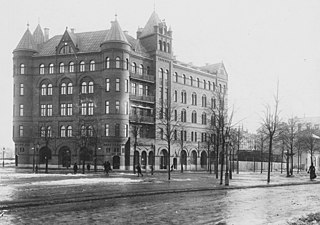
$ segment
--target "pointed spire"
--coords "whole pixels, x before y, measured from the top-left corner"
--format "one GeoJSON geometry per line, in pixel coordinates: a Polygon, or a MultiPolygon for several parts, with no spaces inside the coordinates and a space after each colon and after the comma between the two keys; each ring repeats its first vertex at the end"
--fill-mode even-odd
{"type": "Polygon", "coordinates": [[[158,26],[161,22],[160,18],[159,17],[155,11],[154,11],[150,17],[143,30],[140,37],[146,36],[150,34],[154,33],[154,26],[158,26]]]}
{"type": "Polygon", "coordinates": [[[14,51],[22,50],[26,50],[37,51],[37,47],[35,43],[34,39],[29,29],[29,22],[27,25],[27,29],[24,34],[14,51]]]}
{"type": "Polygon", "coordinates": [[[128,40],[127,39],[118,22],[116,17],[116,20],[111,22],[111,28],[108,32],[104,40],[104,42],[113,41],[117,41],[124,42],[129,44],[128,40]]]}
{"type": "Polygon", "coordinates": [[[40,25],[39,23],[38,25],[33,33],[33,37],[35,44],[42,44],[44,41],[44,34],[40,25]]]}

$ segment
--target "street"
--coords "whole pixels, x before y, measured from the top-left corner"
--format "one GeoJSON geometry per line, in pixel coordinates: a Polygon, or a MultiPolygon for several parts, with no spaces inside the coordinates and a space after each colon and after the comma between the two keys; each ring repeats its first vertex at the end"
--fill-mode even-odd
{"type": "Polygon", "coordinates": [[[106,178],[103,174],[97,175],[19,174],[14,178],[2,174],[1,192],[3,196],[1,201],[2,211],[0,219],[1,224],[135,224],[281,224],[285,224],[291,219],[313,212],[320,212],[320,195],[319,190],[320,184],[316,182],[308,182],[304,184],[296,182],[300,185],[289,185],[265,187],[255,187],[251,185],[242,186],[238,184],[252,180],[256,183],[261,175],[247,174],[243,175],[239,174],[230,183],[231,189],[225,189],[218,185],[215,178],[208,180],[208,174],[186,174],[173,173],[173,181],[167,182],[164,174],[158,174],[153,177],[145,175],[142,179],[130,174],[119,174],[115,173],[106,178]],[[216,187],[211,190],[204,188],[207,186],[216,187]],[[236,183],[233,189],[232,182],[236,183]]]}

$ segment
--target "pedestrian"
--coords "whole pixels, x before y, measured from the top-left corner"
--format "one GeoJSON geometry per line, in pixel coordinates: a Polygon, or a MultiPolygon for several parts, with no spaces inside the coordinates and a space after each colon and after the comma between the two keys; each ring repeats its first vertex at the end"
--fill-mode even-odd
{"type": "Polygon", "coordinates": [[[137,164],[136,168],[138,173],[138,178],[139,176],[140,174],[143,178],[143,174],[142,173],[140,164],[137,164]]]}
{"type": "Polygon", "coordinates": [[[74,170],[74,174],[76,174],[78,169],[77,163],[74,163],[73,170],[74,170]]]}
{"type": "Polygon", "coordinates": [[[87,166],[87,170],[90,171],[90,164],[88,162],[87,166]]]}
{"type": "Polygon", "coordinates": [[[310,180],[312,180],[316,178],[315,170],[315,166],[314,168],[313,163],[311,163],[311,167],[310,165],[308,172],[310,175],[310,180]]]}

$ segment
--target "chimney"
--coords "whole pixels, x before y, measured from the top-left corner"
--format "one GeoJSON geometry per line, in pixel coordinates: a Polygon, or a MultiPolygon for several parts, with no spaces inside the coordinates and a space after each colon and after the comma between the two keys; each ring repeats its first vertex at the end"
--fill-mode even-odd
{"type": "Polygon", "coordinates": [[[71,28],[71,33],[74,34],[75,30],[75,28],[71,28]]]}
{"type": "Polygon", "coordinates": [[[49,28],[44,28],[44,42],[48,41],[49,39],[49,28]]]}

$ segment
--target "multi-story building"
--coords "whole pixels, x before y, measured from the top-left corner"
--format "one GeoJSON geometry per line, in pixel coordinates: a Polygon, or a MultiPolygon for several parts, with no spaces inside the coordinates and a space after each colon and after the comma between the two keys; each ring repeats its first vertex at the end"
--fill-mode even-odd
{"type": "Polygon", "coordinates": [[[106,161],[110,162],[114,169],[130,170],[139,162],[143,167],[154,165],[154,169],[167,169],[168,150],[159,128],[158,110],[163,102],[170,103],[170,107],[175,108],[176,117],[181,118],[181,123],[175,132],[170,153],[171,163],[176,168],[181,163],[188,169],[206,168],[208,156],[206,149],[201,143],[206,141],[210,117],[208,109],[216,107],[215,91],[227,93],[228,77],[223,62],[199,67],[177,61],[172,52],[172,32],[154,11],[143,29],[139,28],[135,38],[122,30],[117,19],[111,22],[111,28],[106,30],[78,33],[67,28],[63,34],[49,38],[49,29],[45,28],[43,32],[39,24],[32,34],[28,27],[13,53],[14,104],[13,117],[13,137],[18,165],[31,165],[48,163],[50,167],[63,167],[82,162],[101,165],[106,161]],[[181,150],[180,138],[185,142],[181,150]]]}

